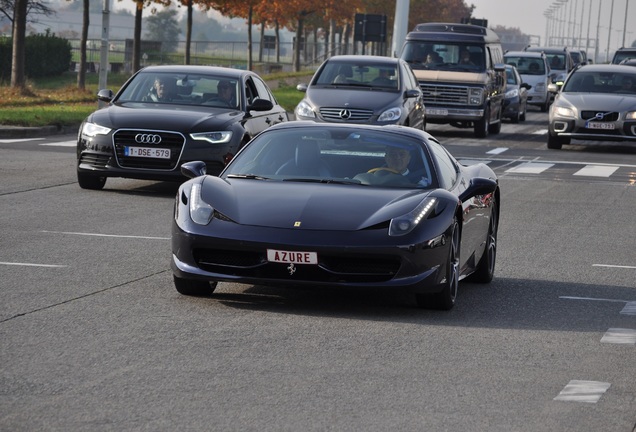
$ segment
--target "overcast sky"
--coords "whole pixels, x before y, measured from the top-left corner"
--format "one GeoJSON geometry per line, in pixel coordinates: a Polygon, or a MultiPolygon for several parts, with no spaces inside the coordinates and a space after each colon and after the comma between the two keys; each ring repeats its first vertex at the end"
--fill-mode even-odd
{"type": "Polygon", "coordinates": [[[587,37],[588,27],[590,21],[590,39],[596,38],[597,27],[600,23],[599,36],[599,47],[604,51],[607,47],[607,38],[610,21],[610,12],[613,2],[613,10],[611,28],[613,29],[610,41],[610,51],[622,45],[625,22],[625,13],[627,2],[631,3],[627,11],[627,21],[625,39],[625,45],[629,46],[636,37],[636,0],[568,0],[564,2],[557,0],[465,0],[466,4],[472,4],[476,7],[473,14],[474,18],[487,18],[490,27],[500,25],[508,27],[519,28],[523,33],[540,36],[542,43],[545,42],[547,18],[543,14],[553,5],[562,4],[560,11],[561,16],[568,19],[572,18],[577,24],[575,36],[581,33],[583,38],[587,37]],[[599,3],[603,1],[599,16],[599,3]],[[582,20],[583,25],[582,30],[579,26],[582,20]],[[590,5],[592,10],[590,19],[590,5]]]}

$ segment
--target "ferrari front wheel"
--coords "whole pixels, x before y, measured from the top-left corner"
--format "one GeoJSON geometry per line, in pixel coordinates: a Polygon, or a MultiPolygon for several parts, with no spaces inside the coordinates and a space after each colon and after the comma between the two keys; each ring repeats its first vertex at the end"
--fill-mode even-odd
{"type": "Polygon", "coordinates": [[[492,208],[484,253],[478,264],[476,269],[471,278],[472,281],[479,283],[490,283],[494,276],[496,259],[497,245],[498,220],[497,205],[496,201],[492,208]]]}
{"type": "Polygon", "coordinates": [[[448,310],[452,309],[455,303],[459,284],[459,275],[460,271],[459,266],[460,236],[459,224],[455,218],[450,229],[448,258],[446,264],[445,277],[442,290],[436,293],[428,294],[416,294],[416,301],[418,306],[424,308],[440,310],[448,310]]]}
{"type": "Polygon", "coordinates": [[[216,288],[218,282],[212,282],[180,278],[176,276],[173,276],[173,279],[175,287],[178,292],[183,295],[194,296],[204,296],[211,295],[216,288]]]}

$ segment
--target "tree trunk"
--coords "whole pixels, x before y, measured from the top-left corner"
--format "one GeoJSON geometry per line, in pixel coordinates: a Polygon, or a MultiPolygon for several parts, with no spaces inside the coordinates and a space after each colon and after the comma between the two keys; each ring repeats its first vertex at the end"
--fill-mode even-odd
{"type": "Polygon", "coordinates": [[[191,62],[191,39],[192,29],[193,7],[193,0],[188,0],[187,9],[187,20],[186,35],[185,58],[185,65],[189,65],[191,62]]]}
{"type": "Polygon", "coordinates": [[[141,57],[141,37],[142,23],[143,1],[137,1],[136,4],[135,23],[133,44],[132,63],[132,72],[134,73],[138,71],[141,67],[140,63],[141,57]]]}
{"type": "Polygon", "coordinates": [[[13,38],[11,76],[11,87],[18,88],[24,90],[26,80],[25,73],[25,45],[26,31],[27,9],[28,0],[16,0],[14,5],[13,26],[13,38]]]}
{"type": "Polygon", "coordinates": [[[252,70],[253,63],[252,54],[252,28],[253,8],[251,3],[250,3],[248,15],[248,34],[247,51],[248,57],[247,66],[247,70],[252,70]]]}
{"type": "Polygon", "coordinates": [[[82,31],[80,45],[80,55],[79,68],[77,78],[77,85],[78,89],[83,90],[85,89],[86,71],[87,56],[86,53],[86,47],[88,36],[88,32],[90,21],[90,7],[89,0],[83,0],[83,16],[82,31]]]}

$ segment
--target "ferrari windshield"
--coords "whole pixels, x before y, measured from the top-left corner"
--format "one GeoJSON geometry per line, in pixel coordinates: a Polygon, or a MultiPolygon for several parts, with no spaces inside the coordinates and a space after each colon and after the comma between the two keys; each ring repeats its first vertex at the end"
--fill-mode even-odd
{"type": "Polygon", "coordinates": [[[291,129],[269,130],[256,137],[247,147],[236,156],[221,175],[222,178],[247,178],[257,180],[261,179],[287,181],[313,181],[327,183],[357,184],[367,186],[419,188],[438,187],[435,175],[428,153],[420,141],[414,137],[365,128],[358,129],[331,127],[309,127],[291,129]]]}

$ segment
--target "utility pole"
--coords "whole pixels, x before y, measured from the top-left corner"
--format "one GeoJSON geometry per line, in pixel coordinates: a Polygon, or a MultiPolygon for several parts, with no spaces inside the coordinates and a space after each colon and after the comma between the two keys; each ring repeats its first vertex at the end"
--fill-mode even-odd
{"type": "Polygon", "coordinates": [[[398,57],[403,43],[406,37],[408,29],[408,19],[410,3],[410,0],[396,0],[396,4],[395,13],[393,35],[391,56],[398,57]]]}
{"type": "Polygon", "coordinates": [[[614,0],[612,0],[611,5],[610,13],[610,17],[608,29],[608,38],[606,54],[605,61],[607,64],[609,61],[609,55],[610,43],[612,26],[613,10],[614,4],[614,0]]]}
{"type": "MultiPolygon", "coordinates": [[[[107,86],[108,60],[109,46],[109,6],[110,0],[103,0],[102,23],[101,49],[100,58],[99,81],[99,89],[105,89],[107,86]]],[[[99,101],[98,107],[103,107],[106,103],[99,101]]]]}

